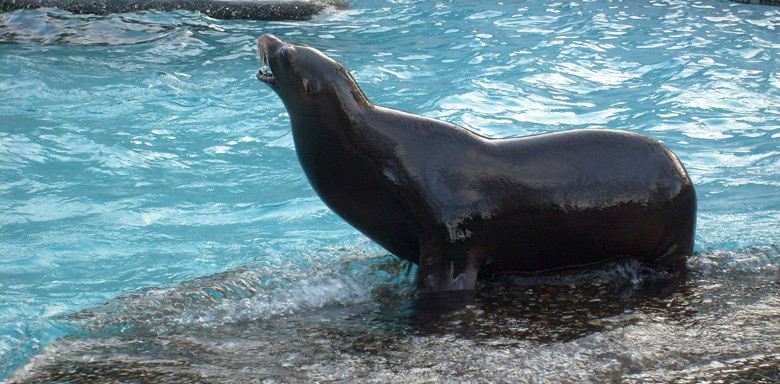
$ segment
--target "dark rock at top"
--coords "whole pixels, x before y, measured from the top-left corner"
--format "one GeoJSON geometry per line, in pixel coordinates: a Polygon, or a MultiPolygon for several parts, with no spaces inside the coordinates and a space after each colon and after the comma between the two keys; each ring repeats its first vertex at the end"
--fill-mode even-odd
{"type": "Polygon", "coordinates": [[[121,13],[148,10],[173,11],[180,10],[198,11],[211,17],[222,19],[243,19],[272,21],[279,20],[307,20],[320,13],[329,7],[340,8],[348,8],[348,3],[344,0],[0,0],[0,12],[7,12],[20,9],[55,8],[78,14],[96,14],[121,13]]]}

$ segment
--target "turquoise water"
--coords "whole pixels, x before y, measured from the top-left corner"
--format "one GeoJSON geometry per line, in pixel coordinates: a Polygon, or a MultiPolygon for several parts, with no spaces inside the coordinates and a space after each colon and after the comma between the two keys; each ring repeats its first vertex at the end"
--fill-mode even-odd
{"type": "Polygon", "coordinates": [[[77,382],[110,380],[180,382],[328,381],[408,382],[413,380],[547,382],[780,381],[780,234],[780,8],[712,1],[480,3],[356,0],[350,10],[329,13],[307,22],[222,21],[187,12],[146,12],[95,17],[47,9],[0,14],[0,380],[77,382]],[[689,274],[668,289],[647,293],[644,286],[664,285],[665,278],[626,261],[611,269],[554,276],[532,276],[482,285],[469,305],[449,311],[414,304],[412,285],[414,269],[388,255],[330,212],[313,193],[296,161],[287,115],[279,99],[257,79],[256,38],[264,32],[317,47],[345,64],[374,103],[448,120],[490,136],[506,137],[582,127],[600,127],[636,131],[661,140],[680,157],[694,180],[699,198],[696,256],[689,262],[689,274]]]}

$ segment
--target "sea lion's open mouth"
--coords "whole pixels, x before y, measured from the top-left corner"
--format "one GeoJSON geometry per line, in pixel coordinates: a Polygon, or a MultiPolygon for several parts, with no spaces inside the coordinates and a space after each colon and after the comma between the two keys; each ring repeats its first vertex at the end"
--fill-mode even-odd
{"type": "Polygon", "coordinates": [[[258,72],[256,76],[259,80],[272,86],[276,85],[276,80],[273,74],[270,70],[269,68],[261,68],[258,72]]]}
{"type": "Polygon", "coordinates": [[[256,75],[259,80],[267,84],[273,88],[277,88],[278,84],[269,64],[269,60],[267,50],[267,43],[266,45],[261,37],[258,46],[258,54],[259,58],[262,63],[261,67],[256,75]]]}

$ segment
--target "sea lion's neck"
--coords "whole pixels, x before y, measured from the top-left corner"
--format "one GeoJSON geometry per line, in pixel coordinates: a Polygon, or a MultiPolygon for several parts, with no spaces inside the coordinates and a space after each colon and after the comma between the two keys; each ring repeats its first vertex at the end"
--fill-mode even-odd
{"type": "Polygon", "coordinates": [[[340,106],[343,110],[352,111],[356,111],[371,107],[372,105],[360,88],[359,86],[352,76],[344,69],[343,77],[338,78],[339,85],[333,88],[338,96],[340,106]]]}
{"type": "Polygon", "coordinates": [[[342,152],[354,144],[356,129],[365,116],[373,107],[351,76],[344,76],[337,79],[333,79],[321,85],[325,88],[313,97],[302,100],[291,100],[285,103],[290,116],[294,140],[297,153],[312,157],[320,157],[316,155],[333,151],[342,152]]]}

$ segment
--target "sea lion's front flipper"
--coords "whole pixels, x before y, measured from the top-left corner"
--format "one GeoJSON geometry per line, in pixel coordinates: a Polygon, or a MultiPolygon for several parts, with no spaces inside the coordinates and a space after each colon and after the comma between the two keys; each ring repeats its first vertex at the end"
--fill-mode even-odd
{"type": "Polygon", "coordinates": [[[464,243],[456,244],[444,244],[432,242],[423,246],[419,264],[417,281],[420,292],[437,291],[474,290],[480,266],[482,262],[484,253],[480,248],[470,246],[464,243]]]}

